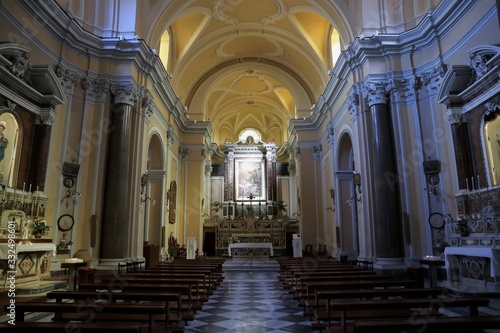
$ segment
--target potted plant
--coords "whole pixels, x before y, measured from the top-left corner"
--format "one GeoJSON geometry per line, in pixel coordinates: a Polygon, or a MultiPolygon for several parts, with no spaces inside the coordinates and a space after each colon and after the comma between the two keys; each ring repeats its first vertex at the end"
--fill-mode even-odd
{"type": "Polygon", "coordinates": [[[251,217],[255,216],[254,215],[254,210],[252,206],[251,205],[247,205],[246,207],[247,211],[247,215],[251,217]]]}
{"type": "Polygon", "coordinates": [[[33,229],[32,233],[35,237],[36,238],[40,238],[45,235],[47,231],[50,231],[50,227],[46,225],[45,220],[35,219],[33,225],[33,229]]]}
{"type": "Polygon", "coordinates": [[[458,222],[458,229],[459,233],[462,237],[466,237],[470,234],[471,230],[469,226],[468,225],[467,221],[463,220],[462,220],[458,222]]]}
{"type": "Polygon", "coordinates": [[[168,241],[168,250],[169,259],[172,260],[178,255],[179,249],[179,244],[177,243],[177,239],[174,237],[172,232],[171,231],[168,241]]]}
{"type": "Polygon", "coordinates": [[[285,216],[287,212],[287,208],[286,210],[287,205],[283,203],[285,202],[281,200],[277,202],[277,206],[278,212],[281,212],[281,215],[285,216]]]}

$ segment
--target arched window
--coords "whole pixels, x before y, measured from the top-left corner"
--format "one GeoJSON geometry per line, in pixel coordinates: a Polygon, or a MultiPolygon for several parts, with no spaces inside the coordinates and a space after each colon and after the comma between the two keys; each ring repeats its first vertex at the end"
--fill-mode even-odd
{"type": "Polygon", "coordinates": [[[340,38],[339,34],[335,28],[333,28],[332,31],[330,38],[331,50],[332,58],[332,66],[334,66],[341,52],[340,39],[340,38]]]}
{"type": "Polygon", "coordinates": [[[261,136],[259,132],[254,129],[246,129],[240,134],[239,138],[240,142],[255,143],[257,143],[261,141],[261,136]],[[251,141],[252,142],[247,142],[247,141],[251,141]]]}
{"type": "Polygon", "coordinates": [[[159,56],[162,62],[165,69],[168,69],[168,64],[170,53],[170,34],[168,30],[167,31],[166,29],[161,38],[159,54],[159,56]]]}

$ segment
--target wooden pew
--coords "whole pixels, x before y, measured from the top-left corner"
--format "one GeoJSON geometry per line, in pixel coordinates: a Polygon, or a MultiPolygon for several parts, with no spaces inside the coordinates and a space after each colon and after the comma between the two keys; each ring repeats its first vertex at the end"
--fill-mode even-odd
{"type": "Polygon", "coordinates": [[[389,333],[410,332],[463,333],[480,332],[485,329],[500,329],[500,316],[463,316],[459,317],[443,317],[421,318],[416,319],[411,322],[407,319],[393,319],[383,320],[355,321],[353,324],[355,333],[389,333]]]}
{"type": "Polygon", "coordinates": [[[152,293],[140,292],[128,292],[98,291],[51,291],[46,294],[47,299],[54,299],[57,303],[61,303],[65,300],[81,301],[90,302],[103,301],[106,303],[115,303],[119,301],[159,302],[163,302],[166,308],[164,320],[165,320],[167,329],[170,323],[177,323],[182,319],[182,315],[180,311],[181,295],[179,292],[156,292],[152,293]],[[170,311],[172,308],[170,303],[178,304],[176,313],[172,315],[170,311]]]}
{"type": "Polygon", "coordinates": [[[92,323],[70,322],[67,323],[63,322],[18,322],[14,325],[6,323],[0,323],[0,331],[11,332],[32,332],[43,333],[66,332],[95,333],[108,333],[112,332],[127,333],[142,333],[142,325],[138,324],[133,324],[111,323],[106,322],[92,323]]]}
{"type": "Polygon", "coordinates": [[[356,281],[360,280],[367,281],[393,281],[395,277],[388,275],[378,275],[370,274],[372,275],[360,274],[350,275],[336,275],[314,276],[312,277],[308,276],[299,278],[298,285],[295,289],[295,293],[297,293],[297,300],[302,295],[308,291],[308,284],[320,283],[322,284],[326,283],[346,281],[356,281]]]}
{"type": "Polygon", "coordinates": [[[132,278],[137,279],[146,278],[151,279],[155,278],[159,279],[168,278],[175,278],[179,279],[183,278],[194,279],[199,279],[201,283],[201,288],[200,292],[202,292],[207,296],[212,295],[217,286],[216,282],[212,280],[211,275],[205,272],[193,272],[189,271],[185,272],[177,271],[172,272],[156,271],[139,271],[141,272],[126,273],[119,278],[125,278],[127,279],[132,278]]]}
{"type": "MultiPolygon", "coordinates": [[[[150,277],[120,276],[120,281],[126,284],[190,284],[190,289],[188,294],[181,296],[182,299],[187,301],[190,307],[186,309],[195,311],[201,309],[202,303],[208,301],[208,296],[206,293],[207,289],[201,286],[204,282],[204,275],[199,275],[191,274],[191,277],[187,275],[177,277],[167,276],[154,276],[150,277]]],[[[106,279],[102,279],[102,283],[106,283],[111,280],[106,279]]]]}
{"type": "Polygon", "coordinates": [[[16,322],[25,322],[25,315],[27,312],[54,313],[54,320],[59,321],[63,319],[62,315],[66,313],[77,314],[79,318],[72,318],[72,320],[80,320],[85,322],[108,321],[114,321],[118,318],[122,321],[126,320],[134,322],[143,321],[136,316],[147,316],[149,325],[149,332],[152,332],[155,325],[155,315],[159,315],[164,316],[166,312],[166,306],[158,304],[149,304],[129,303],[125,304],[85,303],[65,303],[43,302],[22,302],[16,304],[16,322]],[[112,316],[117,314],[120,316],[112,316]]]}
{"type": "Polygon", "coordinates": [[[445,298],[438,298],[434,299],[424,298],[403,298],[381,299],[359,300],[339,300],[335,301],[330,304],[332,310],[339,312],[338,317],[334,318],[332,312],[328,307],[329,320],[336,319],[340,321],[339,325],[327,326],[328,333],[338,332],[338,327],[340,326],[342,332],[347,333],[347,320],[386,318],[402,317],[407,319],[414,315],[418,316],[422,309],[430,310],[422,312],[427,316],[432,315],[437,316],[439,313],[439,308],[456,307],[469,307],[470,316],[478,316],[478,307],[489,305],[489,300],[485,298],[460,298],[449,297],[445,298]],[[416,313],[412,309],[418,309],[416,313]]]}
{"type": "Polygon", "coordinates": [[[187,283],[171,283],[167,284],[153,283],[146,284],[136,283],[129,283],[124,280],[118,280],[113,283],[85,284],[79,284],[79,291],[111,291],[155,293],[172,292],[176,292],[181,294],[181,310],[182,320],[187,321],[194,319],[194,316],[189,311],[192,305],[192,297],[191,293],[192,285],[187,283]],[[185,302],[189,303],[185,306],[182,306],[185,302]],[[184,299],[183,295],[188,295],[184,299]]]}
{"type": "Polygon", "coordinates": [[[439,296],[445,296],[449,290],[445,288],[390,288],[388,289],[378,289],[356,290],[331,290],[323,291],[321,290],[316,292],[316,302],[324,306],[315,308],[314,315],[316,322],[314,326],[319,328],[323,328],[327,325],[324,323],[330,323],[332,319],[331,306],[330,306],[334,300],[356,299],[360,300],[377,298],[386,299],[390,297],[411,298],[435,298],[439,296]]]}

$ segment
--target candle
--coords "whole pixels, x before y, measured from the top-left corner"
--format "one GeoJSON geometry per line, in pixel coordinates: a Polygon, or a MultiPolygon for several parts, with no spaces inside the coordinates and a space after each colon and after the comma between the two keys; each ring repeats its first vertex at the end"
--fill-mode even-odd
{"type": "Polygon", "coordinates": [[[480,177],[481,176],[477,175],[477,188],[480,189],[480,177]]]}
{"type": "Polygon", "coordinates": [[[469,191],[469,185],[467,177],[466,180],[467,191],[469,191]]]}
{"type": "Polygon", "coordinates": [[[498,185],[497,174],[496,169],[495,172],[495,185],[498,185]]]}
{"type": "Polygon", "coordinates": [[[472,190],[473,192],[475,188],[474,187],[474,180],[472,176],[471,178],[471,182],[472,190]]]}

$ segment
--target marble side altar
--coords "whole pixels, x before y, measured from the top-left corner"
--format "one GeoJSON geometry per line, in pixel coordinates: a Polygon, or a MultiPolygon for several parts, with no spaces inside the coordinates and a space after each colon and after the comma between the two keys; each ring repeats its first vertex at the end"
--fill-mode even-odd
{"type": "Polygon", "coordinates": [[[56,244],[50,243],[16,244],[11,247],[6,243],[0,243],[0,271],[1,269],[0,281],[3,285],[6,283],[7,271],[13,271],[8,265],[8,259],[10,255],[14,255],[16,260],[15,268],[16,274],[16,285],[31,282],[36,282],[50,276],[50,265],[51,257],[56,256],[56,244]]]}
{"type": "Polygon", "coordinates": [[[445,250],[445,254],[446,266],[448,274],[448,279],[453,282],[480,282],[485,284],[488,282],[500,283],[500,249],[496,249],[487,247],[447,247],[445,250]]]}

